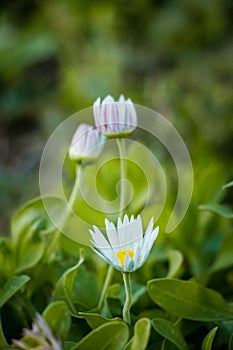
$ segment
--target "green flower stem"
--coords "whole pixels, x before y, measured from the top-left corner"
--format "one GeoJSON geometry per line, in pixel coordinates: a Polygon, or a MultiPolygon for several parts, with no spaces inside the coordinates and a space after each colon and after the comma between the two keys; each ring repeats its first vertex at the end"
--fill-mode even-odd
{"type": "Polygon", "coordinates": [[[79,266],[84,262],[85,258],[85,249],[84,249],[80,247],[79,250],[79,259],[77,265],[78,266],[79,266]]]}
{"type": "Polygon", "coordinates": [[[121,174],[120,191],[120,217],[123,218],[124,210],[126,206],[126,189],[125,185],[126,173],[126,159],[125,161],[126,156],[125,141],[123,138],[120,138],[116,140],[117,142],[120,158],[120,170],[121,174]]]}
{"type": "MultiPolygon", "coordinates": [[[[124,213],[124,209],[126,205],[126,192],[125,183],[124,179],[126,178],[126,164],[125,160],[126,156],[125,141],[123,138],[116,139],[116,140],[119,152],[120,160],[121,185],[120,188],[120,210],[119,208],[120,213],[120,217],[122,218],[124,213]]],[[[110,265],[109,265],[107,273],[103,287],[98,305],[98,310],[102,310],[101,309],[103,305],[106,294],[109,286],[111,282],[114,271],[114,268],[110,265]]]]}
{"type": "Polygon", "coordinates": [[[130,312],[131,305],[132,301],[132,294],[130,276],[130,272],[123,272],[123,278],[125,289],[126,298],[125,303],[123,309],[123,317],[124,321],[131,325],[130,312]]]}
{"type": "Polygon", "coordinates": [[[99,311],[101,310],[103,305],[104,301],[107,291],[108,288],[111,282],[114,270],[114,268],[110,265],[109,265],[105,279],[104,286],[103,286],[101,294],[98,305],[97,307],[99,311]]]}
{"type": "MultiPolygon", "coordinates": [[[[53,237],[51,241],[45,254],[45,259],[50,259],[51,254],[54,252],[55,248],[60,237],[60,231],[61,229],[62,230],[70,215],[71,211],[73,208],[79,192],[79,165],[77,165],[76,172],[76,176],[74,185],[69,199],[67,207],[64,214],[63,219],[60,230],[57,230],[54,232],[53,237]]],[[[83,256],[83,248],[79,248],[80,256],[83,256]]]]}

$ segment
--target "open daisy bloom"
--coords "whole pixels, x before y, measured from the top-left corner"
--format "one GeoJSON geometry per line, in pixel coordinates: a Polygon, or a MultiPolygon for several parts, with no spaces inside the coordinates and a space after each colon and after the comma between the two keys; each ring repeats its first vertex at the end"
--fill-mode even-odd
{"type": "Polygon", "coordinates": [[[101,103],[100,97],[96,100],[93,106],[93,109],[96,127],[102,134],[109,138],[122,137],[126,137],[134,131],[137,126],[137,116],[135,108],[131,100],[129,99],[126,100],[123,95],[120,96],[119,101],[115,101],[112,96],[108,95],[101,103]]]}
{"type": "Polygon", "coordinates": [[[102,258],[108,263],[118,270],[124,272],[131,272],[141,267],[145,262],[148,256],[159,231],[159,226],[153,229],[154,219],[151,219],[144,235],[143,232],[142,221],[140,215],[135,219],[132,215],[130,219],[125,214],[123,221],[119,218],[116,228],[112,222],[105,220],[107,239],[106,239],[103,233],[95,226],[90,231],[92,238],[92,242],[94,246],[92,249],[102,258]]]}
{"type": "Polygon", "coordinates": [[[86,163],[91,163],[96,160],[99,156],[102,150],[104,143],[105,137],[99,133],[99,131],[92,126],[87,124],[82,123],[76,130],[73,136],[69,150],[69,155],[72,160],[80,164],[83,160],[86,163]]]}

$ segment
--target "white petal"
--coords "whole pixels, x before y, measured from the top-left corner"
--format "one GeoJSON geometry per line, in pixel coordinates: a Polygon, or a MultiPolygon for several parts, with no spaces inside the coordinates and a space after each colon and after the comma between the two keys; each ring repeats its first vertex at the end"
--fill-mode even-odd
{"type": "Polygon", "coordinates": [[[115,227],[114,224],[106,219],[105,221],[106,231],[108,238],[109,242],[113,248],[119,249],[120,244],[119,241],[118,235],[115,227]]]}
{"type": "Polygon", "coordinates": [[[126,253],[125,258],[124,266],[123,270],[125,271],[132,272],[134,269],[134,259],[132,259],[128,253],[126,253]]]}
{"type": "Polygon", "coordinates": [[[138,246],[135,251],[134,262],[134,270],[138,269],[140,266],[140,253],[141,251],[139,246],[138,246]]]}
{"type": "Polygon", "coordinates": [[[120,217],[119,216],[117,223],[117,229],[120,230],[118,229],[122,227],[122,221],[120,217]]]}
{"type": "Polygon", "coordinates": [[[120,101],[121,103],[125,101],[125,98],[123,94],[121,94],[119,99],[119,103],[120,101]]]}
{"type": "Polygon", "coordinates": [[[93,226],[94,230],[95,231],[89,230],[95,243],[96,247],[101,248],[110,248],[110,246],[108,242],[100,230],[95,226],[93,226]]]}
{"type": "Polygon", "coordinates": [[[155,240],[157,238],[159,230],[159,226],[155,228],[151,233],[149,232],[144,236],[143,241],[143,245],[141,251],[141,260],[142,258],[141,266],[144,263],[148,256],[155,240]]]}
{"type": "Polygon", "coordinates": [[[134,219],[134,215],[131,215],[130,222],[132,222],[136,219],[134,219]]]}
{"type": "Polygon", "coordinates": [[[102,104],[114,103],[114,99],[111,95],[107,95],[105,98],[104,100],[103,98],[102,104]]]}
{"type": "Polygon", "coordinates": [[[152,217],[147,227],[145,235],[148,231],[149,232],[152,231],[154,224],[154,218],[152,217]]]}
{"type": "Polygon", "coordinates": [[[100,112],[101,104],[100,106],[101,100],[99,96],[95,102],[94,102],[93,106],[93,110],[95,121],[99,123],[100,122],[99,117],[100,119],[100,112]]]}
{"type": "Polygon", "coordinates": [[[128,223],[123,223],[121,227],[118,227],[118,233],[119,241],[121,249],[125,248],[123,249],[129,248],[128,246],[132,247],[131,246],[131,242],[132,240],[131,235],[132,225],[133,227],[134,223],[129,223],[128,217],[125,216],[124,221],[128,223]]]}
{"type": "Polygon", "coordinates": [[[123,219],[123,225],[125,225],[129,224],[129,219],[127,214],[126,213],[123,219]]]}
{"type": "Polygon", "coordinates": [[[100,251],[92,247],[91,248],[92,250],[104,260],[109,264],[112,265],[112,259],[111,257],[106,255],[101,252],[103,251],[100,251]]]}

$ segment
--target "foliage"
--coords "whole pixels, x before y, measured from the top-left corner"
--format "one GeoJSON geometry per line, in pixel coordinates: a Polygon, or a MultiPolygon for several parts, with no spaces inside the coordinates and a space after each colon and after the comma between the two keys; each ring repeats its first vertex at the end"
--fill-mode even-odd
{"type": "MultiPolygon", "coordinates": [[[[94,343],[99,349],[108,347],[112,349],[151,349],[155,347],[163,349],[175,347],[181,349],[193,348],[214,349],[224,348],[231,343],[233,315],[232,299],[231,295],[233,266],[232,255],[232,229],[231,218],[226,216],[224,211],[209,213],[209,206],[191,208],[201,229],[195,240],[186,229],[188,214],[178,229],[172,234],[161,233],[145,266],[133,273],[133,305],[131,311],[133,326],[131,327],[122,320],[122,309],[125,297],[119,272],[115,271],[113,281],[109,287],[103,306],[99,310],[98,303],[103,277],[106,271],[105,264],[101,263],[97,257],[87,251],[84,261],[77,262],[78,255],[66,248],[71,246],[77,250],[77,243],[71,244],[70,239],[61,237],[57,240],[53,252],[48,249],[56,233],[56,229],[51,223],[43,207],[41,198],[36,198],[19,209],[12,219],[12,237],[1,238],[0,253],[1,264],[0,273],[2,287],[0,294],[1,316],[1,326],[0,339],[2,348],[6,348],[11,339],[20,337],[23,328],[29,328],[36,311],[42,314],[55,336],[63,342],[64,349],[89,349],[94,343]],[[213,227],[217,230],[212,233],[213,227]],[[221,234],[216,235],[221,229],[221,234]]],[[[231,187],[222,189],[225,196],[231,187]]],[[[214,208],[221,207],[221,203],[215,203],[214,208]]],[[[111,191],[112,183],[104,190],[111,191]]],[[[160,220],[165,220],[166,212],[160,220]]],[[[115,161],[111,166],[118,167],[115,161]]],[[[52,197],[49,203],[54,204],[52,197]]]]}
{"type": "MultiPolygon", "coordinates": [[[[232,183],[232,104],[230,71],[232,64],[232,3],[228,0],[200,1],[113,1],[36,1],[20,0],[16,2],[1,1],[0,52],[1,95],[0,100],[0,134],[1,138],[0,157],[1,228],[0,245],[0,349],[13,348],[12,339],[21,339],[24,329],[31,329],[36,312],[42,314],[53,333],[61,341],[64,350],[89,349],[94,346],[98,349],[185,349],[199,349],[208,350],[233,349],[233,241],[232,220],[233,216],[232,183]],[[87,248],[84,262],[79,261],[79,244],[59,234],[47,215],[40,196],[27,202],[12,216],[10,231],[7,224],[14,208],[32,195],[38,195],[38,164],[46,139],[58,124],[70,114],[92,103],[96,98],[110,92],[116,96],[123,92],[135,102],[150,106],[170,118],[184,138],[191,153],[194,168],[195,184],[191,204],[183,221],[172,234],[165,234],[164,229],[176,196],[176,189],[173,185],[175,177],[170,159],[158,143],[148,137],[145,142],[166,166],[166,172],[171,174],[166,209],[159,218],[160,234],[145,265],[132,275],[133,304],[131,310],[132,326],[121,319],[125,296],[120,273],[115,271],[102,307],[97,307],[106,274],[106,265],[87,248]]],[[[115,199],[115,186],[119,179],[119,161],[114,161],[102,168],[96,184],[108,201],[115,199]]],[[[130,214],[138,214],[143,206],[147,183],[140,170],[128,164],[128,173],[134,188],[133,205],[127,209],[130,214]]],[[[89,224],[103,224],[104,213],[92,212],[82,201],[78,203],[80,212],[89,224]]],[[[158,212],[153,202],[141,215],[144,221],[158,212]]],[[[55,198],[46,198],[52,208],[57,206],[55,198]]],[[[145,167],[149,167],[147,159],[140,155],[145,167]]],[[[137,151],[131,149],[131,157],[137,157],[137,151]]],[[[91,169],[86,183],[91,183],[91,169]]]]}
{"type": "Polygon", "coordinates": [[[127,1],[95,1],[91,0],[45,1],[18,0],[14,2],[3,0],[0,7],[0,73],[1,77],[0,88],[0,143],[0,185],[1,199],[0,206],[2,231],[7,230],[10,216],[15,206],[39,193],[37,181],[38,165],[46,139],[61,121],[78,110],[91,105],[98,95],[103,97],[109,92],[117,98],[121,92],[131,97],[134,102],[152,107],[172,120],[186,141],[197,167],[201,164],[222,161],[226,167],[226,172],[231,172],[227,180],[232,176],[231,156],[232,152],[232,98],[231,93],[232,81],[230,72],[232,67],[232,2],[228,0],[212,0],[211,2],[198,0],[127,1]],[[202,153],[202,160],[198,159],[196,155],[202,153]]]}

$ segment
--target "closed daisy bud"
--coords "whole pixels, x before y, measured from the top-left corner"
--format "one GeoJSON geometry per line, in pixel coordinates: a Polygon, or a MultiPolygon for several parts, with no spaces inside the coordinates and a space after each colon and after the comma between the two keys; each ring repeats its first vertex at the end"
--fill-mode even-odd
{"type": "Polygon", "coordinates": [[[118,219],[117,227],[106,219],[105,221],[107,238],[105,236],[96,226],[93,226],[93,230],[90,230],[94,247],[92,249],[102,258],[108,263],[118,270],[124,272],[131,272],[136,270],[144,264],[148,256],[159,231],[159,226],[153,229],[154,221],[152,217],[147,228],[144,235],[143,232],[142,221],[140,215],[135,219],[132,215],[130,220],[126,214],[123,220],[118,219]]]}
{"type": "Polygon", "coordinates": [[[137,126],[137,116],[135,108],[131,100],[129,99],[125,100],[123,95],[120,96],[119,101],[114,101],[112,96],[108,95],[102,102],[100,98],[97,99],[94,104],[93,107],[95,122],[96,126],[99,131],[108,138],[125,137],[129,135],[134,131],[137,126]]]}
{"type": "Polygon", "coordinates": [[[80,163],[83,161],[86,163],[91,163],[96,160],[99,156],[102,150],[104,144],[104,140],[105,140],[104,136],[99,133],[97,129],[92,126],[83,123],[79,125],[74,134],[71,143],[69,150],[69,156],[74,162],[80,163]]]}

